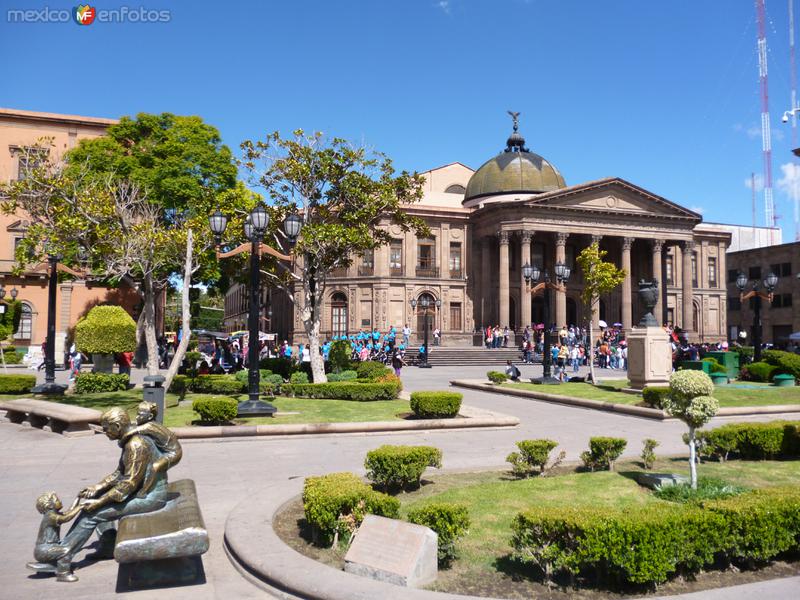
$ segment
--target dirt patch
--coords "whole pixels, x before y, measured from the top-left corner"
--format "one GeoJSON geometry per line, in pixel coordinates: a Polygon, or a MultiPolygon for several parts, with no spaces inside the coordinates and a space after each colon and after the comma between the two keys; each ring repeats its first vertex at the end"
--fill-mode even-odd
{"type": "MultiPolygon", "coordinates": [[[[532,578],[506,557],[498,557],[494,569],[466,568],[455,561],[450,569],[440,570],[437,582],[428,589],[438,591],[477,596],[513,599],[570,600],[619,600],[623,598],[682,594],[767,580],[800,575],[800,559],[789,562],[776,561],[761,569],[744,571],[726,570],[713,570],[701,573],[692,579],[676,578],[652,590],[630,589],[615,591],[604,589],[594,589],[563,587],[552,588],[532,578]]],[[[309,531],[304,518],[302,500],[298,497],[286,505],[273,521],[273,528],[282,541],[301,554],[337,569],[342,569],[345,549],[320,548],[312,545],[309,531]]]]}

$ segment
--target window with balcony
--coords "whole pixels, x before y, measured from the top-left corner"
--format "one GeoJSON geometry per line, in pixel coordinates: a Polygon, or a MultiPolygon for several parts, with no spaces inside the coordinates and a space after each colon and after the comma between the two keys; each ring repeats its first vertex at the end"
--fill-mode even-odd
{"type": "Polygon", "coordinates": [[[374,273],[374,250],[370,249],[365,251],[361,258],[358,268],[358,272],[359,276],[372,276],[374,273]]]}
{"type": "Polygon", "coordinates": [[[18,149],[18,180],[24,180],[29,176],[31,171],[39,167],[46,160],[48,153],[46,149],[33,147],[27,147],[18,149]]]}
{"type": "Polygon", "coordinates": [[[748,271],[748,276],[751,281],[761,281],[761,269],[759,265],[754,267],[750,267],[748,271]]]}
{"type": "Polygon", "coordinates": [[[693,252],[691,258],[691,264],[692,288],[698,288],[698,282],[697,259],[697,252],[693,252]]]}
{"type": "Polygon", "coordinates": [[[708,257],[708,286],[713,288],[717,288],[717,261],[716,257],[708,257]]]}
{"type": "Polygon", "coordinates": [[[461,242],[451,242],[450,247],[449,264],[450,278],[459,279],[463,277],[462,265],[461,242]]]}
{"type": "Polygon", "coordinates": [[[438,270],[436,264],[436,242],[435,238],[423,238],[418,240],[417,257],[417,262],[416,275],[419,277],[438,277],[438,270]]]}
{"type": "Polygon", "coordinates": [[[331,331],[333,335],[347,335],[347,330],[348,311],[347,298],[344,293],[338,292],[331,297],[331,331]]]}
{"type": "Polygon", "coordinates": [[[390,274],[402,276],[403,274],[403,240],[395,239],[390,242],[389,262],[390,264],[390,274]]]}
{"type": "Polygon", "coordinates": [[[460,302],[458,303],[450,303],[450,326],[451,330],[456,331],[460,331],[462,328],[462,306],[460,302]]]}

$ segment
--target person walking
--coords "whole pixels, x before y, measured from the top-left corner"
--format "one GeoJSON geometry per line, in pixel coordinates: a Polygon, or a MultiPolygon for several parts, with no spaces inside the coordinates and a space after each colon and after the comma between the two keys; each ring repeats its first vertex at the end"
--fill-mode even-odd
{"type": "Polygon", "coordinates": [[[439,346],[440,344],[441,331],[437,326],[433,331],[433,345],[435,346],[439,346]]]}
{"type": "Polygon", "coordinates": [[[410,340],[411,330],[408,324],[406,323],[402,330],[403,342],[403,344],[406,348],[409,344],[410,340]]]}
{"type": "Polygon", "coordinates": [[[508,347],[508,343],[510,335],[510,331],[508,326],[507,325],[504,327],[503,334],[503,346],[504,348],[508,347]]]}
{"type": "Polygon", "coordinates": [[[566,366],[569,354],[566,344],[561,344],[559,348],[558,357],[557,359],[559,368],[559,380],[563,382],[567,380],[566,371],[566,366]]]}
{"type": "Polygon", "coordinates": [[[406,364],[403,359],[402,355],[398,351],[394,351],[392,355],[391,361],[391,365],[394,370],[396,376],[400,377],[402,368],[406,364]]]}

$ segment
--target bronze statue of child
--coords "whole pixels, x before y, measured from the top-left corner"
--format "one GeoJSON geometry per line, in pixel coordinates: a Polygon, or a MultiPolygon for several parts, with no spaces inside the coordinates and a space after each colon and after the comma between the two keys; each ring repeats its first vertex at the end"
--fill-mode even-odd
{"type": "Polygon", "coordinates": [[[147,435],[152,439],[162,456],[154,462],[151,476],[143,483],[141,493],[147,493],[153,485],[157,474],[165,471],[178,463],[182,457],[182,449],[175,434],[165,426],[155,421],[158,409],[155,403],[143,401],[138,405],[136,421],[137,425],[129,434],[147,435]]]}
{"type": "Polygon", "coordinates": [[[71,563],[67,548],[61,545],[60,532],[60,525],[73,519],[83,509],[77,502],[66,512],[61,512],[63,506],[61,501],[55,492],[48,492],[41,495],[36,502],[37,511],[43,515],[38,534],[34,551],[34,557],[37,562],[27,563],[28,568],[38,572],[56,573],[58,582],[73,582],[79,580],[71,571],[71,563]]]}

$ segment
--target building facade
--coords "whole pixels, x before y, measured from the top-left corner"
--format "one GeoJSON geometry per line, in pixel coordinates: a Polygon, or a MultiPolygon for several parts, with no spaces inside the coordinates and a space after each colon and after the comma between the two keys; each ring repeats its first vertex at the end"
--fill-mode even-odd
{"type": "MultiPolygon", "coordinates": [[[[682,327],[692,340],[719,341],[726,338],[726,250],[731,241],[731,232],[703,226],[702,216],[621,178],[610,178],[569,186],[554,165],[528,150],[516,124],[504,150],[475,170],[456,162],[424,173],[425,184],[423,201],[407,207],[408,212],[423,218],[431,229],[430,236],[423,239],[384,222],[393,240],[368,255],[355,257],[350,268],[333,273],[326,290],[321,330],[324,337],[366,329],[410,326],[421,340],[425,318],[419,307],[413,309],[411,302],[426,297],[441,304],[427,321],[429,329],[439,328],[445,345],[481,344],[481,327],[497,325],[519,331],[528,324],[544,322],[544,298],[530,295],[521,272],[527,262],[553,273],[556,262],[564,262],[573,270],[564,292],[551,292],[551,322],[559,325],[584,325],[590,314],[580,299],[584,279],[574,261],[583,248],[597,240],[609,259],[626,270],[625,280],[618,290],[601,300],[597,319],[629,329],[643,316],[636,294],[639,279],[658,279],[662,293],[656,312],[661,321],[682,327]]],[[[303,323],[289,304],[274,301],[270,326],[282,337],[303,341],[303,323]]],[[[229,292],[230,298],[244,298],[243,287],[236,285],[229,292]]],[[[235,314],[226,312],[229,331],[235,314]]]]}
{"type": "MultiPolygon", "coordinates": [[[[754,308],[753,298],[740,303],[740,292],[736,285],[736,278],[741,271],[749,280],[746,291],[752,289],[752,281],[762,281],[770,272],[780,277],[774,290],[772,302],[762,301],[761,313],[762,333],[762,342],[784,347],[789,346],[789,336],[795,332],[800,332],[800,254],[800,241],[767,247],[729,253],[727,277],[729,338],[736,340],[741,332],[746,332],[746,340],[751,343],[753,332],[754,308]]],[[[765,291],[762,283],[760,290],[765,291]]]]}
{"type": "MultiPolygon", "coordinates": [[[[107,127],[118,121],[109,119],[7,109],[0,109],[0,181],[8,182],[25,176],[26,150],[47,137],[51,144],[49,157],[56,161],[82,139],[93,138],[104,135],[107,127]]],[[[33,269],[18,275],[14,274],[16,244],[24,237],[28,222],[25,214],[6,215],[0,213],[0,281],[7,292],[16,287],[23,309],[21,323],[13,342],[20,347],[32,346],[36,348],[45,340],[47,332],[47,297],[48,285],[46,269],[33,269]]],[[[94,305],[107,303],[123,305],[130,310],[138,301],[138,297],[129,290],[93,285],[80,280],[63,280],[58,284],[56,319],[56,357],[61,356],[68,330],[94,305]]]]}

